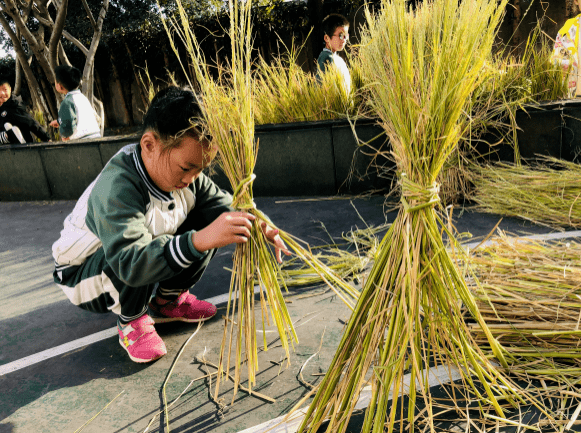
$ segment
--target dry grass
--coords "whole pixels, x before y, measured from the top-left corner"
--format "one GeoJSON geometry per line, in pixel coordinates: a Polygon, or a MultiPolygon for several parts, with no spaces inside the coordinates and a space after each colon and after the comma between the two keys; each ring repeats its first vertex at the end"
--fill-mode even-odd
{"type": "Polygon", "coordinates": [[[548,157],[543,157],[538,165],[529,166],[504,163],[498,163],[494,165],[480,166],[475,165],[470,167],[470,179],[474,186],[473,192],[468,197],[477,204],[476,210],[499,215],[518,217],[539,224],[562,230],[569,227],[577,228],[581,227],[581,165],[548,157]]]}

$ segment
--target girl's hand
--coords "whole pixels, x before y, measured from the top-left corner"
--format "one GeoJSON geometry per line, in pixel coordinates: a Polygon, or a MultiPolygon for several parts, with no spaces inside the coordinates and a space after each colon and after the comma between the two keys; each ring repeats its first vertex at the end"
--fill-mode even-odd
{"type": "Polygon", "coordinates": [[[192,239],[194,246],[199,252],[203,252],[212,249],[223,247],[233,243],[244,243],[249,240],[252,223],[256,218],[254,215],[244,212],[227,212],[222,214],[208,226],[194,234],[192,239]]]}
{"type": "Polygon", "coordinates": [[[275,247],[275,255],[278,263],[282,263],[281,251],[285,253],[285,255],[290,256],[291,254],[282,240],[279,235],[279,230],[271,228],[266,222],[262,221],[261,226],[263,232],[266,237],[275,247]]]}
{"type": "Polygon", "coordinates": [[[54,128],[58,128],[59,126],[58,120],[54,120],[52,121],[51,121],[49,125],[54,128]]]}

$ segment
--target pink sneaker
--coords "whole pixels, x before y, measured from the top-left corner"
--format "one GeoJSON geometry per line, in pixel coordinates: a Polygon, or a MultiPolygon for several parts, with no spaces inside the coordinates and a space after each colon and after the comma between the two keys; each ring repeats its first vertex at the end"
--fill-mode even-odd
{"type": "Polygon", "coordinates": [[[143,363],[153,361],[165,355],[167,351],[164,343],[157,333],[154,327],[154,321],[146,314],[124,325],[118,321],[117,325],[118,329],[120,345],[128,352],[129,356],[134,362],[143,363]]]}
{"type": "Polygon", "coordinates": [[[205,301],[198,300],[195,296],[186,291],[181,294],[176,300],[160,305],[157,302],[157,298],[149,303],[149,314],[155,323],[163,323],[175,321],[180,321],[192,323],[204,321],[209,319],[215,315],[217,311],[216,307],[212,304],[205,301]]]}

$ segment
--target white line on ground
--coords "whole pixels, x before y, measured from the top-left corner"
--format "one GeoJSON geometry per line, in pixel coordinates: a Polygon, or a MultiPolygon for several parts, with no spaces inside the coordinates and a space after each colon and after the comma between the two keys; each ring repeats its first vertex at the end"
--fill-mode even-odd
{"type": "MultiPolygon", "coordinates": [[[[113,327],[85,337],[55,347],[20,359],[0,366],[0,377],[2,376],[41,362],[54,357],[64,354],[117,335],[117,327],[113,327]]],[[[215,305],[227,302],[229,295],[225,294],[207,299],[205,300],[215,305]]],[[[258,293],[259,287],[255,285],[255,293],[258,293]]]]}
{"type": "MultiPolygon", "coordinates": [[[[521,236],[515,239],[524,240],[528,239],[533,240],[553,240],[569,238],[581,237],[581,231],[570,231],[566,232],[563,232],[544,234],[521,236]]],[[[477,241],[472,243],[463,244],[463,246],[470,249],[474,248],[481,243],[477,241]]],[[[481,244],[482,247],[491,245],[495,241],[489,240],[481,244]]]]}
{"type": "MultiPolygon", "coordinates": [[[[0,366],[0,377],[9,373],[19,370],[46,360],[75,350],[83,347],[117,335],[117,328],[114,327],[73,341],[20,359],[0,366]]],[[[520,238],[527,239],[544,240],[581,237],[581,231],[568,231],[570,232],[553,233],[542,235],[524,236],[520,238]]],[[[229,294],[225,294],[207,299],[205,301],[215,304],[220,304],[228,301],[229,294]]],[[[474,242],[469,244],[465,244],[466,247],[473,248],[479,244],[479,242],[474,242]]],[[[255,293],[258,293],[259,287],[255,285],[255,293]]],[[[486,245],[490,243],[489,241],[482,245],[486,245]]]]}
{"type": "MultiPolygon", "coordinates": [[[[295,433],[298,429],[304,418],[308,408],[303,408],[298,410],[287,420],[285,420],[285,415],[279,417],[265,422],[259,425],[241,431],[238,433],[295,433]]],[[[461,379],[460,371],[455,366],[438,366],[429,369],[429,379],[428,383],[430,388],[436,386],[444,384],[461,379]]],[[[355,409],[365,409],[370,403],[372,395],[371,387],[367,386],[362,391],[356,404],[355,409]]],[[[407,394],[411,378],[411,374],[404,375],[404,394],[407,394]]],[[[387,400],[392,400],[392,394],[391,390],[387,400]]],[[[418,388],[421,384],[416,380],[418,388]]]]}

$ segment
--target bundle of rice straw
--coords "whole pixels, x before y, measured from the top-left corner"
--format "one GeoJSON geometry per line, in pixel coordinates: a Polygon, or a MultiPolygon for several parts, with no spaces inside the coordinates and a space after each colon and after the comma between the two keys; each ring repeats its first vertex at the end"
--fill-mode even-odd
{"type": "Polygon", "coordinates": [[[507,0],[458,1],[454,0],[425,0],[413,13],[404,0],[384,0],[377,16],[366,13],[367,23],[363,30],[360,53],[366,81],[371,84],[372,103],[392,144],[392,155],[397,165],[401,198],[399,214],[382,241],[372,269],[331,364],[307,412],[299,431],[316,432],[325,420],[329,420],[327,432],[345,432],[362,388],[371,381],[372,394],[364,420],[362,432],[392,432],[399,418],[401,431],[408,427],[413,432],[416,413],[416,396],[421,396],[433,432],[433,400],[429,386],[430,369],[440,366],[449,370],[458,367],[468,399],[478,402],[481,411],[494,408],[499,417],[505,417],[499,400],[506,400],[513,404],[534,400],[504,376],[481,350],[471,336],[462,314],[461,302],[482,329],[497,360],[505,367],[504,350],[489,331],[463,278],[443,242],[442,233],[448,231],[434,208],[439,202],[437,178],[447,158],[455,148],[466,127],[461,118],[472,92],[487,72],[483,65],[490,52],[507,0]],[[408,384],[404,381],[406,372],[412,377],[408,384]],[[389,407],[392,394],[394,403],[389,407]]]}
{"type": "Polygon", "coordinates": [[[557,159],[552,157],[540,157],[540,165],[530,166],[504,163],[482,166],[475,165],[471,167],[471,180],[474,185],[473,193],[468,197],[477,204],[476,209],[488,213],[522,218],[541,225],[545,225],[559,229],[570,227],[577,228],[581,227],[581,166],[575,163],[557,159]]]}
{"type": "MultiPolygon", "coordinates": [[[[278,282],[279,268],[267,240],[259,226],[259,221],[269,221],[267,217],[256,208],[253,200],[252,185],[255,178],[253,172],[258,151],[258,144],[254,138],[254,122],[251,67],[251,24],[250,20],[251,2],[229,1],[230,26],[229,35],[232,46],[232,56],[228,68],[216,79],[212,77],[181,2],[177,0],[179,22],[172,20],[172,28],[177,34],[186,48],[190,58],[186,63],[180,59],[178,48],[170,36],[172,47],[182,65],[185,75],[192,71],[194,76],[188,78],[197,85],[205,116],[205,125],[196,125],[212,137],[212,144],[218,147],[219,161],[233,188],[233,207],[251,213],[257,217],[248,242],[236,245],[228,305],[215,396],[219,395],[220,380],[229,377],[232,350],[235,349],[234,400],[240,381],[240,370],[244,361],[247,365],[249,390],[255,382],[255,373],[258,368],[258,350],[256,338],[256,326],[254,285],[256,281],[260,289],[259,300],[262,313],[262,326],[269,322],[269,313],[277,328],[282,346],[290,359],[290,343],[298,340],[278,282]]],[[[339,297],[351,307],[359,293],[320,262],[294,238],[280,229],[280,236],[290,249],[335,289],[339,297]]],[[[167,34],[171,36],[170,27],[164,22],[167,34]]],[[[266,351],[266,333],[263,332],[266,351]]]]}

